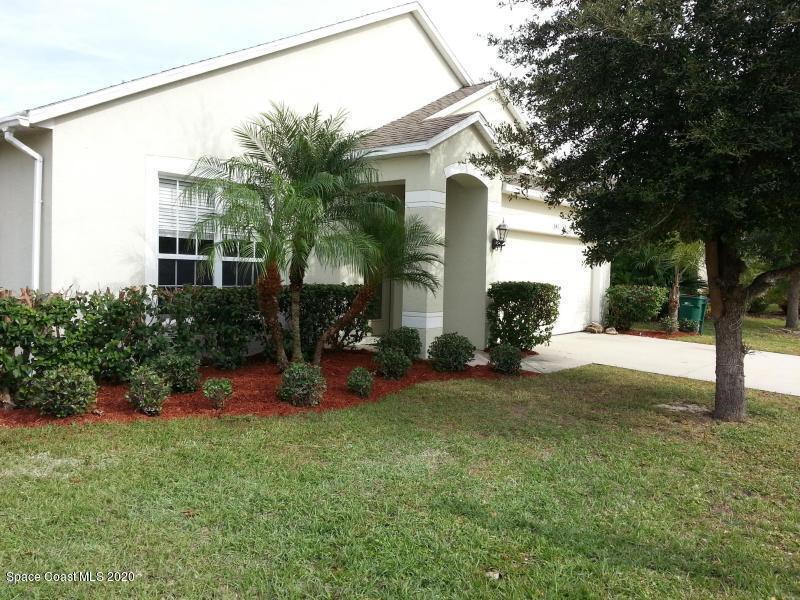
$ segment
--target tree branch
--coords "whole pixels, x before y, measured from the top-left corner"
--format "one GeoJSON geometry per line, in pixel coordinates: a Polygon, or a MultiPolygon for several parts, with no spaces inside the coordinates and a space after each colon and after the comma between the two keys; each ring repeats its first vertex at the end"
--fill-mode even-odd
{"type": "Polygon", "coordinates": [[[747,289],[747,295],[750,299],[755,298],[765,293],[774,282],[778,279],[789,276],[800,271],[800,262],[793,264],[785,267],[764,272],[756,277],[747,289]]]}

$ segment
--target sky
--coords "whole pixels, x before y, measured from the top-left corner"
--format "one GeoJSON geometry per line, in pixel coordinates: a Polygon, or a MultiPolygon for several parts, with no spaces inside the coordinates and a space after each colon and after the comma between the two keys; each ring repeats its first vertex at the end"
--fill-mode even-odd
{"type": "MultiPolygon", "coordinates": [[[[169,68],[277,39],[400,4],[403,0],[290,0],[3,0],[3,24],[0,35],[0,116],[66,98],[169,68]]],[[[469,73],[477,80],[489,77],[493,68],[503,69],[494,50],[486,45],[485,34],[502,33],[512,24],[520,22],[526,14],[523,7],[500,7],[495,0],[422,0],[422,5],[469,73]]]]}

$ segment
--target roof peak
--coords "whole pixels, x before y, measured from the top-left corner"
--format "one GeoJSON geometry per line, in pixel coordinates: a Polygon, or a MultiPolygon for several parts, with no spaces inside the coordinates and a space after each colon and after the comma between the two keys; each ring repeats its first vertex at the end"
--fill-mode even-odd
{"type": "Polygon", "coordinates": [[[414,1],[367,14],[253,46],[175,67],[58,101],[21,111],[6,117],[0,117],[0,123],[14,121],[26,117],[32,125],[66,114],[195,76],[204,74],[318,40],[407,14],[413,15],[463,85],[470,85],[473,81],[448,46],[419,2],[414,1]]]}

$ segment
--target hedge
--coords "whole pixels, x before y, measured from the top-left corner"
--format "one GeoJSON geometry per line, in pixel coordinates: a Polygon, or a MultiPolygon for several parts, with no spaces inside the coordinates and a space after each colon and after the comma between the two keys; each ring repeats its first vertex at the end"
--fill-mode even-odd
{"type": "Polygon", "coordinates": [[[560,298],[560,288],[552,284],[522,281],[493,282],[487,293],[490,302],[487,308],[487,317],[489,332],[489,347],[506,344],[525,350],[530,350],[537,346],[549,343],[558,313],[560,298]]]}
{"type": "MultiPolygon", "coordinates": [[[[219,368],[232,368],[240,366],[254,347],[269,349],[253,286],[240,288],[187,287],[175,289],[127,288],[116,294],[105,292],[62,294],[35,293],[18,299],[0,291],[0,388],[7,388],[14,394],[31,375],[61,366],[69,366],[85,369],[94,379],[118,382],[129,380],[133,369],[166,352],[193,355],[219,368]]],[[[304,287],[302,298],[301,330],[306,348],[312,349],[318,335],[346,309],[360,287],[355,285],[327,285],[309,284],[304,287]]],[[[336,340],[342,347],[360,341],[367,333],[367,319],[362,316],[336,340]]],[[[282,308],[288,312],[289,300],[288,290],[284,290],[280,299],[282,308]]]]}
{"type": "Polygon", "coordinates": [[[663,304],[667,300],[669,293],[668,289],[655,286],[633,285],[613,285],[606,290],[606,323],[620,330],[628,330],[636,322],[648,321],[658,316],[663,304]]]}

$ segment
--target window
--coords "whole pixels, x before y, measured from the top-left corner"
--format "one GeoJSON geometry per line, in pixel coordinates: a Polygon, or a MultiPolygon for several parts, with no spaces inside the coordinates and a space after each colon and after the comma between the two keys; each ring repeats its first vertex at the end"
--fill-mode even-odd
{"type": "Polygon", "coordinates": [[[188,201],[184,194],[190,184],[176,179],[159,178],[159,232],[158,255],[158,285],[170,287],[186,285],[213,285],[213,275],[205,264],[207,258],[202,252],[213,244],[213,236],[209,234],[208,238],[198,237],[195,232],[195,226],[203,218],[212,213],[213,209],[196,200],[188,201]]]}
{"type": "Polygon", "coordinates": [[[257,259],[250,244],[240,246],[236,244],[236,250],[216,259],[213,270],[208,267],[206,253],[214,243],[214,236],[211,232],[206,236],[197,236],[195,230],[198,222],[213,213],[213,209],[200,201],[187,197],[185,193],[190,184],[181,180],[161,177],[159,181],[159,191],[158,286],[173,287],[188,285],[246,286],[254,284],[257,259]]]}

